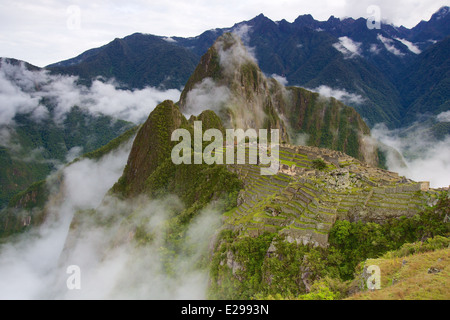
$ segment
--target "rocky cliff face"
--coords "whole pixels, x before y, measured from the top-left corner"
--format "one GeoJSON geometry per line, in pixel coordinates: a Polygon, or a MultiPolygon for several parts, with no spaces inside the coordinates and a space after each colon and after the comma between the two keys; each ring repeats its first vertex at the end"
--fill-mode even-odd
{"type": "Polygon", "coordinates": [[[236,35],[228,33],[219,38],[201,59],[199,64],[187,83],[181,95],[179,104],[182,111],[186,113],[197,113],[206,109],[212,109],[220,116],[226,128],[245,129],[279,129],[281,139],[287,142],[289,138],[285,124],[280,115],[277,105],[270,93],[271,82],[266,78],[259,68],[254,57],[249,53],[243,43],[236,35]]]}
{"type": "Polygon", "coordinates": [[[179,104],[182,112],[189,114],[197,114],[206,109],[212,109],[220,116],[226,128],[245,129],[252,128],[257,130],[263,128],[279,129],[281,142],[285,143],[292,142],[342,151],[348,154],[373,165],[378,165],[378,158],[377,147],[369,142],[370,130],[357,112],[353,109],[334,99],[325,98],[302,88],[292,87],[286,87],[274,79],[267,78],[260,70],[255,59],[237,36],[233,34],[223,34],[202,58],[195,71],[187,83],[181,96],[179,104]]]}
{"type": "Polygon", "coordinates": [[[124,196],[129,197],[135,196],[144,192],[146,187],[145,182],[148,177],[163,163],[170,157],[172,148],[175,144],[171,142],[171,136],[173,131],[184,126],[187,126],[188,122],[172,101],[166,101],[157,106],[138,132],[133,144],[133,147],[129,156],[128,162],[123,175],[115,189],[120,191],[124,196]],[[119,183],[122,188],[120,190],[119,183]]]}
{"type": "Polygon", "coordinates": [[[203,132],[211,128],[223,130],[223,126],[218,116],[213,111],[204,111],[200,115],[191,117],[188,121],[172,101],[165,101],[154,109],[137,134],[126,166],[122,176],[112,189],[113,193],[123,198],[132,198],[143,194],[152,197],[168,194],[175,194],[182,199],[187,208],[194,208],[198,211],[212,201],[226,197],[241,187],[236,175],[226,170],[226,166],[220,165],[194,164],[193,158],[194,154],[194,121],[202,121],[202,128],[203,132]],[[172,148],[180,142],[171,140],[172,134],[176,129],[186,129],[191,135],[190,150],[191,164],[185,164],[175,165],[172,160],[172,148]]]}

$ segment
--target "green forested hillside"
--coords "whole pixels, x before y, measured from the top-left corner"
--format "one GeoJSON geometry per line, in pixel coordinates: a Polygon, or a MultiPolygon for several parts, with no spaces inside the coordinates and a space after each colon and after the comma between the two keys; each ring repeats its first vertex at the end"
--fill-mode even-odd
{"type": "Polygon", "coordinates": [[[403,76],[400,85],[400,92],[404,99],[404,104],[406,108],[406,122],[410,123],[419,117],[425,115],[437,115],[450,109],[450,99],[449,95],[450,89],[450,36],[446,39],[434,45],[422,53],[415,62],[410,65],[403,76]]]}
{"type": "Polygon", "coordinates": [[[11,134],[9,143],[11,147],[0,147],[0,183],[2,187],[0,191],[0,208],[5,207],[13,196],[17,193],[24,190],[34,183],[43,179],[59,165],[66,163],[69,151],[73,148],[79,147],[78,153],[86,153],[98,149],[133,126],[130,122],[115,120],[108,116],[94,116],[75,106],[67,115],[62,124],[57,123],[51,118],[37,121],[29,114],[19,114],[14,118],[15,126],[9,130],[11,134]]]}

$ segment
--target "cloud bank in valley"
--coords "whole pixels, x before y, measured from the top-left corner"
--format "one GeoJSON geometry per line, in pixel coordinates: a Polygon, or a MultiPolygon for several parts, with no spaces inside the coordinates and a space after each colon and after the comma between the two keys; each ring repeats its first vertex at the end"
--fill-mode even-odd
{"type": "Polygon", "coordinates": [[[345,36],[339,38],[339,42],[333,44],[333,47],[344,55],[345,58],[353,58],[361,55],[361,43],[353,41],[353,40],[345,36]]]}
{"type": "Polygon", "coordinates": [[[404,56],[404,52],[403,54],[396,46],[395,48],[395,41],[391,39],[383,37],[381,34],[378,34],[377,37],[378,40],[383,44],[386,49],[387,50],[395,55],[400,56],[404,56]]]}
{"type": "Polygon", "coordinates": [[[46,221],[42,226],[32,229],[0,246],[0,299],[47,299],[52,298],[55,278],[61,271],[59,267],[59,258],[64,246],[72,218],[77,210],[83,210],[97,206],[107,191],[120,176],[126,163],[131,145],[103,158],[98,162],[87,159],[76,163],[63,169],[64,182],[62,187],[55,190],[54,178],[49,176],[49,188],[56,192],[51,199],[53,203],[49,208],[49,215],[46,221]]]}
{"type": "Polygon", "coordinates": [[[0,246],[0,299],[205,299],[208,282],[208,273],[198,267],[201,257],[208,252],[211,238],[221,221],[219,214],[212,209],[204,209],[192,222],[182,249],[183,254],[174,256],[171,261],[166,258],[172,253],[164,247],[168,227],[167,220],[184,208],[179,199],[173,196],[151,200],[144,198],[121,200],[106,194],[123,172],[131,147],[131,142],[97,161],[84,159],[62,169],[63,181],[58,188],[48,178],[48,184],[55,190],[48,203],[49,217],[44,224],[14,238],[0,246]],[[80,267],[80,290],[69,290],[67,283],[72,275],[66,272],[70,266],[80,267]],[[144,245],[139,245],[138,232],[148,234],[152,241],[144,245]]]}
{"type": "Polygon", "coordinates": [[[165,90],[149,87],[139,90],[127,90],[117,89],[117,85],[112,81],[104,82],[96,79],[90,87],[77,84],[78,78],[73,76],[53,75],[44,70],[36,71],[30,71],[22,64],[14,65],[2,60],[0,66],[0,125],[12,125],[15,115],[22,113],[31,114],[36,121],[50,115],[45,103],[51,103],[54,108],[53,116],[57,122],[61,122],[72,107],[77,106],[93,114],[103,114],[118,119],[129,121],[137,124],[143,122],[157,104],[167,99],[178,101],[181,92],[175,89],[165,90]]]}
{"type": "Polygon", "coordinates": [[[332,97],[343,102],[347,104],[359,104],[364,103],[365,99],[365,98],[360,95],[354,93],[350,93],[345,90],[341,89],[332,88],[328,86],[324,85],[322,85],[318,87],[313,89],[308,89],[308,90],[319,93],[319,95],[323,96],[324,97],[330,98],[332,97]]]}
{"type": "Polygon", "coordinates": [[[417,124],[405,129],[389,130],[385,125],[379,124],[372,129],[372,136],[386,145],[395,149],[401,153],[406,167],[399,161],[396,155],[388,151],[387,158],[387,165],[390,170],[397,172],[406,177],[415,181],[430,181],[432,187],[436,188],[443,187],[448,187],[450,184],[450,136],[447,135],[444,139],[438,140],[432,135],[426,126],[417,124]]]}

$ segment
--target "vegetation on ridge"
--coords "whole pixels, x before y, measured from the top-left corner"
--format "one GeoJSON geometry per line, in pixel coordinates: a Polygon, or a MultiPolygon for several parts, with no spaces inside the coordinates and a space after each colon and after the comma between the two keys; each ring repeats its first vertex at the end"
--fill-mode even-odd
{"type": "Polygon", "coordinates": [[[446,218],[449,214],[450,202],[449,198],[442,198],[436,206],[410,218],[390,219],[383,224],[339,221],[331,228],[329,246],[324,248],[288,242],[277,234],[266,233],[256,237],[240,236],[238,232],[223,230],[217,242],[217,246],[211,262],[211,274],[212,284],[209,290],[210,299],[245,299],[260,298],[315,299],[341,299],[361,290],[358,280],[359,275],[357,266],[370,258],[378,258],[387,254],[391,257],[398,254],[390,252],[419,252],[447,248],[450,234],[450,224],[446,218]],[[329,293],[320,297],[319,292],[329,293]],[[415,246],[408,243],[419,241],[415,246]]]}

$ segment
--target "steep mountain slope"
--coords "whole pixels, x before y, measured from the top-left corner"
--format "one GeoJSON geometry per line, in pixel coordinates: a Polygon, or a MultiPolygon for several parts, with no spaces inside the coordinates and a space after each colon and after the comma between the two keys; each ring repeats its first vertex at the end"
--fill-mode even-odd
{"type": "MultiPolygon", "coordinates": [[[[144,194],[153,197],[167,193],[178,195],[183,201],[187,208],[186,213],[189,217],[193,210],[198,211],[212,201],[221,199],[229,194],[236,194],[240,187],[240,183],[236,176],[226,171],[226,167],[217,165],[209,166],[205,164],[193,165],[184,164],[178,165],[174,164],[171,157],[172,149],[177,143],[171,140],[172,132],[177,129],[186,129],[193,134],[194,128],[192,122],[187,120],[172,101],[165,101],[154,109],[137,134],[132,147],[126,167],[122,176],[112,189],[112,193],[126,198],[135,197],[144,194]]],[[[204,123],[202,130],[208,130],[208,124],[213,125],[221,122],[216,115],[210,112],[206,112],[198,116],[204,123]]]]}
{"type": "Polygon", "coordinates": [[[402,78],[400,89],[401,94],[404,99],[404,105],[407,107],[405,116],[408,122],[412,122],[421,115],[437,115],[450,109],[450,99],[449,95],[450,89],[450,36],[442,41],[435,44],[422,53],[406,70],[402,78]]]}
{"type": "Polygon", "coordinates": [[[370,146],[366,141],[370,135],[370,130],[355,110],[332,98],[328,99],[304,89],[293,87],[285,87],[273,79],[266,78],[257,65],[255,60],[247,51],[240,39],[235,35],[228,33],[220,37],[202,58],[198,66],[188,81],[181,95],[179,104],[182,111],[188,114],[197,113],[206,109],[212,109],[218,113],[227,128],[242,129],[279,129],[281,142],[298,141],[302,139],[305,144],[342,151],[374,165],[378,165],[378,156],[376,147],[370,146]]]}
{"type": "Polygon", "coordinates": [[[363,289],[359,292],[347,298],[351,300],[448,300],[450,295],[448,289],[449,275],[448,270],[450,249],[448,248],[449,244],[449,238],[437,236],[423,241],[405,244],[400,249],[388,252],[378,259],[369,259],[359,266],[358,271],[363,289]],[[367,285],[373,279],[368,279],[371,275],[367,270],[369,266],[375,266],[379,267],[378,290],[368,290],[367,285]]]}
{"type": "MultiPolygon", "coordinates": [[[[35,182],[28,187],[25,186],[9,200],[8,206],[0,211],[0,239],[6,239],[10,236],[20,233],[23,233],[38,227],[49,220],[49,216],[55,215],[53,207],[57,202],[64,201],[67,197],[67,192],[65,184],[66,174],[64,170],[72,167],[82,160],[98,161],[103,157],[107,156],[124,147],[134,138],[139,127],[135,126],[95,151],[89,152],[57,170],[53,168],[53,172],[44,172],[41,177],[36,177],[35,182]]],[[[56,216],[60,215],[57,212],[56,216]]]]}
{"type": "Polygon", "coordinates": [[[182,87],[196,65],[198,57],[187,49],[178,46],[165,40],[161,37],[136,33],[122,39],[116,39],[103,47],[91,50],[75,58],[68,61],[54,64],[47,67],[51,72],[78,76],[87,81],[99,76],[109,79],[114,78],[125,87],[132,88],[141,88],[148,86],[170,88],[178,88],[182,87]]]}
{"type": "Polygon", "coordinates": [[[250,129],[280,129],[280,140],[289,141],[286,125],[279,116],[280,102],[273,99],[271,95],[271,84],[262,73],[253,57],[249,54],[240,39],[235,35],[228,33],[219,38],[203,57],[193,74],[189,79],[181,95],[179,104],[182,111],[189,114],[211,108],[219,114],[226,127],[245,130],[250,129]]]}

